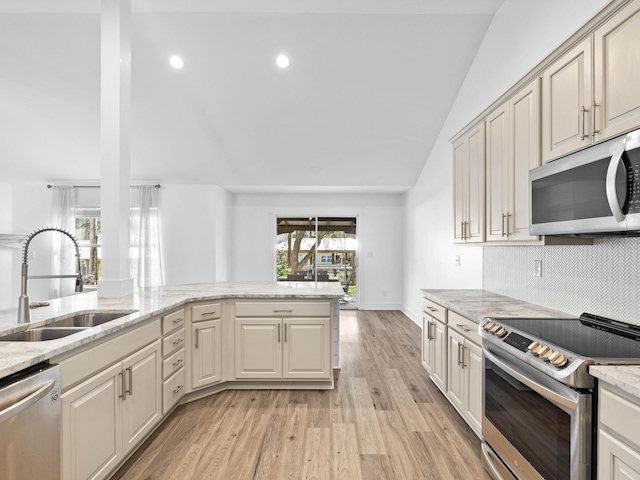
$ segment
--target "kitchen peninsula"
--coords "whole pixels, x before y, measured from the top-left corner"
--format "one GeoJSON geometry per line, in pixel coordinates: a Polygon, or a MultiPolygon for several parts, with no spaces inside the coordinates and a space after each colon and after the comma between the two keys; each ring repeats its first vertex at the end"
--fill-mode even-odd
{"type": "Polygon", "coordinates": [[[61,478],[108,478],[179,404],[230,389],[331,389],[334,385],[334,369],[339,368],[338,347],[339,330],[338,299],[344,294],[339,283],[283,282],[217,283],[144,288],[131,295],[114,298],[100,298],[94,291],[52,300],[48,306],[32,309],[32,323],[18,325],[15,310],[0,312],[0,338],[0,361],[0,379],[44,362],[60,365],[59,386],[51,394],[51,405],[58,404],[61,411],[61,478]],[[23,330],[39,330],[53,334],[53,340],[25,341],[23,330]],[[57,331],[68,330],[68,335],[56,339],[57,331]]]}

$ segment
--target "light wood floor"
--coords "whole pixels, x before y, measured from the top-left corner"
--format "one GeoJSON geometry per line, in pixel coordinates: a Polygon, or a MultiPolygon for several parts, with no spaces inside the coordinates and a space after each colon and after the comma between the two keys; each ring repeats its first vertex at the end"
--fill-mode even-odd
{"type": "Polygon", "coordinates": [[[171,416],[118,472],[113,479],[133,480],[142,479],[217,479],[224,480],[259,479],[283,480],[314,479],[322,480],[427,479],[490,479],[481,466],[479,440],[428,378],[420,363],[421,330],[400,312],[376,311],[341,311],[340,353],[342,370],[334,391],[227,391],[177,408],[171,416]]]}

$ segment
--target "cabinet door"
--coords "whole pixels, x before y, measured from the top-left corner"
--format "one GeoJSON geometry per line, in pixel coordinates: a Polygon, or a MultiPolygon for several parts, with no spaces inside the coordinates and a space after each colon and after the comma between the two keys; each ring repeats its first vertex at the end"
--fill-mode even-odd
{"type": "Polygon", "coordinates": [[[590,129],[590,111],[592,100],[592,37],[588,37],[564,55],[547,69],[543,75],[542,139],[543,141],[542,154],[545,162],[591,144],[590,129]]]}
{"type": "Polygon", "coordinates": [[[126,394],[123,404],[123,453],[126,454],[146,436],[160,420],[162,415],[161,396],[161,344],[159,339],[155,342],[122,361],[122,370],[124,374],[124,382],[126,394]]]}
{"type": "Polygon", "coordinates": [[[483,377],[482,360],[482,351],[480,347],[465,339],[465,351],[466,359],[464,371],[465,371],[465,381],[464,414],[467,420],[480,436],[482,429],[482,381],[483,377]]]}
{"type": "Polygon", "coordinates": [[[302,319],[287,319],[283,321],[283,378],[327,379],[331,377],[332,370],[331,365],[331,352],[330,319],[326,318],[306,318],[302,319]]]}
{"type": "Polygon", "coordinates": [[[423,319],[422,338],[422,364],[428,374],[432,374],[432,358],[433,352],[431,334],[431,324],[430,317],[424,315],[423,319]]]}
{"type": "Polygon", "coordinates": [[[507,240],[506,216],[509,212],[509,189],[511,185],[509,175],[511,159],[509,153],[510,142],[509,137],[509,108],[506,104],[492,112],[486,120],[486,205],[487,227],[487,241],[503,241],[507,240]]]}
{"type": "Polygon", "coordinates": [[[433,351],[432,360],[432,368],[431,377],[435,384],[445,393],[447,386],[447,329],[446,325],[436,320],[432,320],[433,324],[433,331],[434,337],[431,342],[433,351]]]}
{"type": "Polygon", "coordinates": [[[640,60],[640,1],[634,1],[596,30],[594,34],[594,98],[597,105],[594,112],[595,126],[593,133],[596,141],[612,137],[636,128],[640,125],[640,60]]]}
{"type": "Polygon", "coordinates": [[[199,322],[192,324],[192,357],[191,388],[194,389],[220,382],[221,378],[221,320],[214,320],[199,322]]]}
{"type": "Polygon", "coordinates": [[[468,144],[464,138],[457,141],[453,146],[453,174],[454,178],[453,187],[454,219],[454,243],[465,243],[464,234],[465,228],[464,223],[468,216],[468,144]]]}
{"type": "Polygon", "coordinates": [[[507,231],[510,240],[538,240],[538,236],[529,236],[530,211],[528,174],[530,170],[540,165],[540,80],[538,78],[516,94],[509,102],[510,124],[511,130],[510,134],[511,142],[509,155],[510,159],[508,176],[509,188],[507,231]]]}
{"type": "Polygon", "coordinates": [[[122,446],[121,423],[122,416],[121,401],[121,365],[118,363],[82,383],[62,395],[62,478],[70,480],[100,479],[106,477],[122,457],[122,446]]]}
{"type": "Polygon", "coordinates": [[[457,407],[461,413],[463,410],[463,402],[465,385],[465,381],[463,368],[464,362],[464,338],[452,329],[448,329],[447,338],[448,355],[447,360],[447,396],[452,404],[457,407]]]}
{"type": "Polygon", "coordinates": [[[282,319],[259,319],[243,318],[235,320],[235,365],[236,379],[249,378],[253,379],[260,378],[282,378],[282,319]]]}
{"type": "Polygon", "coordinates": [[[469,193],[468,206],[469,212],[467,221],[466,242],[484,242],[485,227],[485,124],[482,122],[468,134],[469,151],[468,166],[468,175],[469,193]]]}
{"type": "Polygon", "coordinates": [[[598,460],[597,464],[598,474],[598,479],[617,480],[640,480],[640,452],[631,447],[624,442],[600,428],[598,438],[598,460]]]}

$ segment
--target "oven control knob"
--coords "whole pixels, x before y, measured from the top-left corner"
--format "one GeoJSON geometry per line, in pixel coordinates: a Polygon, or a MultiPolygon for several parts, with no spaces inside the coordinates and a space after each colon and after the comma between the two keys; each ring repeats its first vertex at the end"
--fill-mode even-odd
{"type": "Polygon", "coordinates": [[[489,320],[485,320],[482,325],[483,330],[488,331],[492,328],[495,324],[489,320]]]}
{"type": "Polygon", "coordinates": [[[505,328],[501,327],[499,327],[493,334],[501,338],[505,336],[507,334],[507,330],[505,328]]]}
{"type": "Polygon", "coordinates": [[[538,349],[537,353],[544,361],[552,352],[551,348],[547,346],[542,346],[540,347],[542,348],[538,349]]]}
{"type": "Polygon", "coordinates": [[[549,349],[549,350],[541,354],[540,357],[546,362],[550,361],[550,357],[556,352],[551,349],[549,349]]]}
{"type": "Polygon", "coordinates": [[[553,365],[557,367],[561,367],[565,365],[568,361],[568,360],[565,355],[564,355],[560,352],[555,351],[557,352],[555,352],[549,356],[549,362],[553,365]]]}
{"type": "Polygon", "coordinates": [[[528,350],[534,355],[537,356],[539,353],[539,351],[542,347],[543,346],[539,343],[534,341],[528,346],[528,350]]]}
{"type": "Polygon", "coordinates": [[[490,332],[495,335],[498,329],[503,328],[496,324],[495,324],[490,328],[490,332]]]}

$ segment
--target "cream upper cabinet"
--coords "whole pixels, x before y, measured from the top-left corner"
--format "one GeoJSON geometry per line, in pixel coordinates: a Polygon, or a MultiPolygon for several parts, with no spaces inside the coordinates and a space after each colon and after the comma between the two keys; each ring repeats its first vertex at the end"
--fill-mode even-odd
{"type": "Polygon", "coordinates": [[[595,142],[613,137],[640,126],[640,1],[634,1],[608,20],[594,32],[594,95],[595,109],[593,117],[596,121],[593,130],[595,142]]]}
{"type": "Polygon", "coordinates": [[[544,71],[543,75],[542,116],[542,155],[545,162],[572,152],[583,147],[587,146],[591,143],[590,130],[590,112],[592,101],[592,38],[588,37],[570,50],[544,71]]]}
{"type": "Polygon", "coordinates": [[[454,194],[454,243],[475,243],[484,241],[485,175],[485,129],[483,121],[470,130],[453,145],[454,194]]]}
{"type": "Polygon", "coordinates": [[[544,161],[549,161],[589,145],[624,133],[640,126],[640,61],[640,0],[635,0],[608,19],[587,37],[544,71],[543,79],[542,155],[544,161]]]}
{"type": "Polygon", "coordinates": [[[511,160],[509,154],[510,141],[509,136],[509,110],[507,105],[503,105],[492,113],[486,120],[486,201],[486,241],[499,240],[505,240],[507,236],[506,223],[506,217],[509,211],[509,189],[512,184],[509,177],[510,164],[511,160]]]}
{"type": "Polygon", "coordinates": [[[489,115],[486,120],[486,195],[487,241],[536,241],[538,237],[529,235],[529,193],[528,176],[529,170],[540,165],[539,137],[540,133],[540,80],[536,79],[520,91],[504,104],[489,115]]]}

